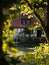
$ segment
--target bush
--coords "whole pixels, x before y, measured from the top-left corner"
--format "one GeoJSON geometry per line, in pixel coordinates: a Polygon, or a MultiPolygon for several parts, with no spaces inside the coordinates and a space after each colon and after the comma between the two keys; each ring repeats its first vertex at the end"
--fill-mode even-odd
{"type": "Polygon", "coordinates": [[[20,61],[21,59],[22,63],[17,65],[49,65],[49,44],[42,44],[41,42],[40,46],[36,47],[36,50],[34,52],[30,53],[25,53],[25,55],[20,57],[20,61]]]}

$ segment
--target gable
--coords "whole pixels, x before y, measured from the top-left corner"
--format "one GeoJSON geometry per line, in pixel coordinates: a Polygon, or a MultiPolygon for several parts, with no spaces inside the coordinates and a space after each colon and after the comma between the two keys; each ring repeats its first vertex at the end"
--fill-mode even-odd
{"type": "Polygon", "coordinates": [[[28,15],[24,15],[24,16],[21,14],[15,18],[12,19],[11,23],[11,27],[13,27],[18,28],[16,27],[20,28],[29,27],[37,25],[34,23],[37,23],[37,21],[39,25],[40,23],[36,18],[35,16],[34,16],[29,19],[28,20],[28,15]]]}

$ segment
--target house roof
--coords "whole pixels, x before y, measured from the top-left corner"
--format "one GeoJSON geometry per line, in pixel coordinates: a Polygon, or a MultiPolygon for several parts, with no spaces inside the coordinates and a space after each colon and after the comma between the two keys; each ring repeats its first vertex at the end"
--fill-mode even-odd
{"type": "MultiPolygon", "coordinates": [[[[23,18],[27,19],[28,16],[26,15],[23,16],[23,14],[18,15],[15,19],[14,17],[11,22],[11,27],[14,27],[12,28],[17,27],[15,28],[20,27],[27,27],[21,24],[22,17],[23,18]]],[[[37,25],[35,23],[39,22],[37,23],[40,24],[39,20],[33,15],[35,14],[31,14],[34,16],[31,18],[31,25],[26,26],[28,27],[37,25]]],[[[3,11],[2,11],[4,15],[9,14],[9,9],[7,9],[3,8],[3,11]]],[[[47,14],[44,14],[45,18],[44,17],[44,22],[43,22],[45,25],[46,27],[47,23],[46,20],[47,22],[47,14]]]]}
{"type": "Polygon", "coordinates": [[[23,14],[18,15],[15,19],[14,17],[11,22],[11,27],[15,28],[19,28],[20,27],[21,28],[34,26],[37,24],[41,24],[40,23],[34,15],[32,15],[34,16],[30,18],[31,22],[31,24],[29,25],[22,25],[21,21],[23,20],[21,19],[27,19],[28,17],[28,15],[24,15],[23,17],[23,14]]]}

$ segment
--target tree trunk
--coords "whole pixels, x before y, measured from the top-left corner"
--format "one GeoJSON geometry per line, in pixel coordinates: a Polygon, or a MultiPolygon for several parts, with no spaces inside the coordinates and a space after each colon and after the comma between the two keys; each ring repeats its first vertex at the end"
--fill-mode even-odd
{"type": "MultiPolygon", "coordinates": [[[[38,18],[42,26],[42,28],[44,31],[46,35],[46,40],[48,43],[49,39],[49,34],[48,33],[49,29],[47,25],[47,23],[45,26],[44,21],[41,20],[43,19],[41,19],[39,14],[35,12],[37,11],[34,11],[34,12],[35,16],[38,18]]],[[[46,24],[46,21],[45,22],[46,24]]],[[[48,22],[48,21],[47,20],[47,22],[48,22]]]]}
{"type": "Polygon", "coordinates": [[[46,32],[48,40],[49,43],[49,5],[47,8],[48,13],[47,11],[47,21],[46,32]]]}
{"type": "Polygon", "coordinates": [[[3,65],[8,65],[8,63],[5,59],[5,55],[2,49],[3,41],[2,40],[2,36],[3,32],[2,34],[3,27],[4,19],[2,12],[2,8],[0,8],[0,64],[3,65]]]}
{"type": "Polygon", "coordinates": [[[2,30],[3,26],[2,28],[3,23],[3,19],[2,10],[0,8],[0,56],[1,54],[0,58],[2,58],[3,53],[2,48],[2,43],[3,45],[2,38],[2,30]]]}

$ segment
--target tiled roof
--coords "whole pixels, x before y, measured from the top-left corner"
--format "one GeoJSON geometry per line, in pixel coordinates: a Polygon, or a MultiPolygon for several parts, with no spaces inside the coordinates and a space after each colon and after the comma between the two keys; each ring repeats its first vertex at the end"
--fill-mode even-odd
{"type": "MultiPolygon", "coordinates": [[[[27,15],[24,16],[21,14],[15,18],[12,19],[11,23],[11,27],[27,27],[23,25],[22,24],[21,22],[22,18],[23,18],[27,19],[27,15]]],[[[34,23],[38,23],[36,22],[40,23],[36,18],[34,15],[32,18],[31,16],[31,25],[26,26],[28,27],[31,26],[35,26],[36,24],[34,23]]]]}

